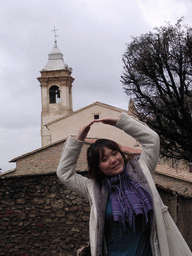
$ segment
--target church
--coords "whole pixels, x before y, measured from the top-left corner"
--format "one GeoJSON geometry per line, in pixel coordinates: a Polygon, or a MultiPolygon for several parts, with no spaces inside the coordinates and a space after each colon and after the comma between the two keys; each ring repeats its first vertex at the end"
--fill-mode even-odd
{"type": "MultiPolygon", "coordinates": [[[[41,71],[41,77],[38,78],[41,88],[42,109],[41,116],[41,136],[42,146],[45,146],[60,140],[66,137],[70,134],[75,135],[80,127],[93,120],[106,116],[111,116],[118,117],[122,111],[132,114],[130,111],[117,108],[100,102],[96,102],[74,112],[73,110],[72,85],[74,79],[72,76],[72,68],[68,67],[69,66],[63,62],[63,54],[59,51],[56,40],[54,47],[48,57],[48,61],[44,68],[41,71]]],[[[102,137],[109,138],[116,141],[121,145],[127,146],[138,149],[141,146],[129,136],[125,135],[123,131],[119,131],[113,127],[107,127],[101,124],[95,124],[87,135],[92,138],[100,138],[102,137]]]]}

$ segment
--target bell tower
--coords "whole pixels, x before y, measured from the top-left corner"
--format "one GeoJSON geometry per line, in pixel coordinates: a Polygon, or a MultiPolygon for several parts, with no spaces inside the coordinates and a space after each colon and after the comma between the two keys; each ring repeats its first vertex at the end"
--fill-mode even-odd
{"type": "Polygon", "coordinates": [[[72,101],[72,84],[75,79],[71,76],[72,68],[68,67],[68,65],[64,63],[63,54],[59,50],[57,45],[57,41],[55,39],[55,44],[53,49],[48,56],[48,61],[44,68],[40,72],[42,77],[37,78],[40,83],[41,89],[42,112],[41,113],[41,136],[42,146],[45,146],[51,143],[51,135],[46,125],[46,124],[73,112],[72,101]]]}

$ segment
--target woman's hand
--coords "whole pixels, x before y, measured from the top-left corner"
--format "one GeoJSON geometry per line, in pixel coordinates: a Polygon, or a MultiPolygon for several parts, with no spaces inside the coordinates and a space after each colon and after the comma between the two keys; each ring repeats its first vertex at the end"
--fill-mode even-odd
{"type": "Polygon", "coordinates": [[[88,125],[83,126],[80,128],[76,137],[77,140],[79,140],[83,141],[86,137],[90,129],[92,124],[98,122],[103,122],[101,123],[110,125],[115,126],[119,119],[120,118],[116,118],[109,116],[108,117],[104,117],[99,119],[96,119],[87,124],[88,125]]]}
{"type": "Polygon", "coordinates": [[[77,135],[75,139],[83,141],[86,137],[89,131],[91,126],[91,125],[96,121],[94,120],[92,121],[86,125],[80,128],[77,135]]]}
{"type": "Polygon", "coordinates": [[[103,122],[101,123],[106,124],[110,125],[115,126],[119,119],[120,118],[116,118],[109,116],[108,117],[104,117],[99,119],[95,119],[95,122],[103,122]]]}

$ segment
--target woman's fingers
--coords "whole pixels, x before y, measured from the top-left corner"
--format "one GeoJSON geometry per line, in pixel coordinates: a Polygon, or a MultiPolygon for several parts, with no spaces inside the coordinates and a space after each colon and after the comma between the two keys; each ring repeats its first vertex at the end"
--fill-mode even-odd
{"type": "Polygon", "coordinates": [[[77,140],[82,140],[83,141],[86,137],[89,131],[91,126],[94,122],[94,120],[92,121],[86,125],[80,128],[76,137],[77,140]]]}
{"type": "Polygon", "coordinates": [[[105,117],[100,119],[96,119],[95,122],[102,122],[102,123],[111,125],[115,126],[119,119],[119,118],[110,117],[109,115],[109,117],[105,117]]]}

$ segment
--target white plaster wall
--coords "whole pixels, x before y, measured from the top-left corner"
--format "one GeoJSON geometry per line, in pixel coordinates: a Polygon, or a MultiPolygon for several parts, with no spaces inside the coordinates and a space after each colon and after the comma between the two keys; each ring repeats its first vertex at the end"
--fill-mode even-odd
{"type": "MultiPolygon", "coordinates": [[[[51,139],[52,143],[62,139],[66,137],[70,134],[72,135],[76,135],[80,127],[84,125],[94,119],[94,114],[99,114],[100,118],[107,116],[119,117],[122,112],[114,109],[106,108],[100,105],[96,105],[84,109],[80,111],[77,111],[73,114],[69,116],[54,123],[48,125],[51,135],[51,139]]],[[[139,147],[134,147],[139,144],[131,137],[127,135],[121,130],[116,128],[109,125],[105,125],[101,123],[95,123],[91,128],[88,134],[88,137],[95,138],[108,138],[114,140],[118,143],[130,147],[139,149],[139,147]]]]}

